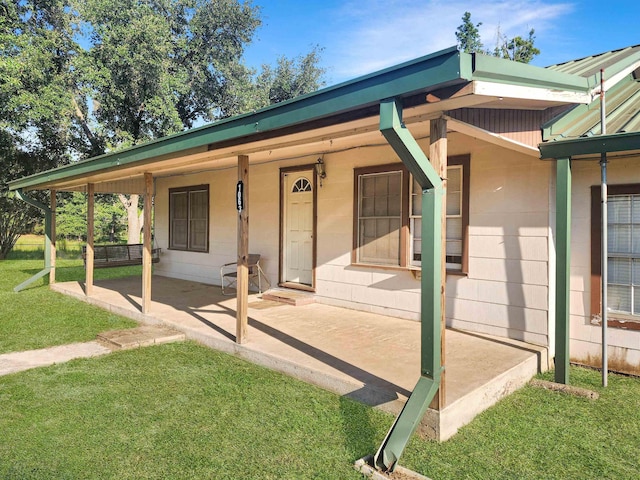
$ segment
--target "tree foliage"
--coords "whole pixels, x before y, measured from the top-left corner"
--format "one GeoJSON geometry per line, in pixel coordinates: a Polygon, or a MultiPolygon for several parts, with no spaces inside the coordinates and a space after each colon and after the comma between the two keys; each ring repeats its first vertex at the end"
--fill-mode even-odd
{"type": "Polygon", "coordinates": [[[483,50],[483,44],[480,37],[479,28],[483,23],[474,24],[471,20],[471,12],[465,12],[462,18],[462,24],[458,26],[455,33],[458,44],[458,49],[467,53],[481,53],[522,63],[530,63],[534,57],[540,54],[540,50],[534,46],[535,40],[534,29],[530,30],[527,38],[517,36],[510,38],[500,32],[499,27],[496,33],[496,45],[493,51],[487,50],[483,50]]]}
{"type": "Polygon", "coordinates": [[[527,38],[525,39],[520,36],[513,37],[512,39],[507,39],[506,36],[502,36],[498,35],[498,44],[495,48],[494,52],[494,56],[507,59],[518,62],[525,63],[530,63],[536,55],[540,55],[540,50],[534,46],[535,38],[535,30],[531,29],[527,38]]]}
{"type": "MultiPolygon", "coordinates": [[[[323,85],[324,70],[318,66],[321,49],[316,47],[309,53],[294,59],[279,58],[275,67],[264,65],[260,72],[244,65],[242,56],[260,24],[259,9],[249,1],[229,0],[0,0],[0,121],[6,146],[0,159],[3,202],[7,202],[6,182],[24,175],[27,170],[34,172],[105,153],[177,132],[194,125],[253,110],[315,90],[323,85]]],[[[34,219],[16,217],[13,222],[22,226],[17,230],[27,230],[34,219]]],[[[124,198],[123,204],[137,212],[137,198],[124,198]]],[[[61,209],[67,199],[61,198],[61,209]]]]}
{"type": "Polygon", "coordinates": [[[483,52],[483,45],[480,38],[479,28],[483,23],[474,24],[471,20],[471,12],[465,12],[462,18],[463,23],[458,27],[455,33],[459,50],[469,53],[483,52]]]}

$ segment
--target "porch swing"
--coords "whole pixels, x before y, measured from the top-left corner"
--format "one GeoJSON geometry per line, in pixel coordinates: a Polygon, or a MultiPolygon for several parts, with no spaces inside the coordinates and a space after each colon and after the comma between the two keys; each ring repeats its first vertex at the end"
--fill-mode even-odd
{"type": "MultiPolygon", "coordinates": [[[[143,253],[143,244],[118,244],[114,245],[94,245],[94,268],[106,268],[123,266],[142,265],[143,253]]],[[[151,252],[152,256],[152,263],[159,263],[161,248],[154,247],[151,252]]],[[[86,267],[86,245],[82,245],[82,257],[86,267]]]]}

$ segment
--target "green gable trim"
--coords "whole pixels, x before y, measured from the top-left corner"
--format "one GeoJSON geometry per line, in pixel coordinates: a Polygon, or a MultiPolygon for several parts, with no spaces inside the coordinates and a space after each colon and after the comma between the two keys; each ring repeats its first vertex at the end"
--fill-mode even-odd
{"type": "Polygon", "coordinates": [[[539,147],[542,159],[563,158],[569,158],[580,155],[594,155],[604,153],[610,153],[640,150],[640,132],[631,132],[629,133],[620,133],[609,135],[602,135],[572,139],[554,141],[540,144],[539,147]]]}

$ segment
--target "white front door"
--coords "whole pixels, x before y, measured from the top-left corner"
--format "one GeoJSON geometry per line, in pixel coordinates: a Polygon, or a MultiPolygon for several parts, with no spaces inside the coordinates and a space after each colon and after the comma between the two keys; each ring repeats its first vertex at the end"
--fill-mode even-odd
{"type": "Polygon", "coordinates": [[[314,195],[313,170],[285,173],[283,185],[284,191],[284,204],[283,247],[283,281],[312,286],[313,272],[313,201],[314,195]]]}

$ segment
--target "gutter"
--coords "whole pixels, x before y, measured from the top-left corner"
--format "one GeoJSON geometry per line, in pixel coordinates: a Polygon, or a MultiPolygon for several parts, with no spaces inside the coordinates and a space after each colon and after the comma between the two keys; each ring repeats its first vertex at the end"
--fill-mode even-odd
{"type": "Polygon", "coordinates": [[[471,79],[472,73],[471,55],[458,51],[455,46],[438,52],[346,82],[264,108],[255,112],[217,121],[213,123],[116,152],[103,155],[19,179],[8,183],[11,191],[21,188],[34,188],[40,185],[77,176],[85,176],[102,170],[151,161],[160,155],[171,155],[186,150],[234,140],[248,138],[259,133],[274,132],[287,127],[308,123],[369,106],[377,106],[383,99],[392,97],[401,98],[434,89],[465,82],[471,79]]]}

